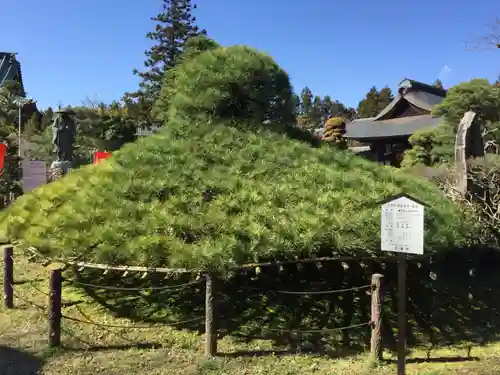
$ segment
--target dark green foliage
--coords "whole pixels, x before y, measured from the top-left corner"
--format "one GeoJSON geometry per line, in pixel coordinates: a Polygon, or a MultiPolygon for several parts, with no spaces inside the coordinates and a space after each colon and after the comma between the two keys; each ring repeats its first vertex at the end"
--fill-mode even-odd
{"type": "Polygon", "coordinates": [[[300,96],[300,104],[301,102],[300,109],[300,113],[304,115],[308,115],[311,114],[312,110],[313,95],[311,91],[308,87],[306,87],[302,89],[300,96]]]}
{"type": "Polygon", "coordinates": [[[7,143],[7,151],[5,156],[3,168],[2,167],[0,178],[0,207],[3,207],[6,202],[10,201],[11,196],[16,197],[22,194],[21,172],[20,159],[18,156],[18,141],[14,134],[14,129],[0,122],[0,143],[7,143]]]}
{"type": "Polygon", "coordinates": [[[374,85],[366,95],[364,99],[359,102],[357,109],[357,114],[359,118],[367,118],[374,117],[392,101],[394,97],[390,88],[384,87],[379,92],[374,85]]]}
{"type": "Polygon", "coordinates": [[[445,89],[443,84],[441,80],[439,79],[438,79],[433,83],[433,87],[434,86],[436,87],[444,90],[445,89]]]}
{"type": "Polygon", "coordinates": [[[438,166],[451,163],[454,157],[453,153],[455,140],[455,135],[451,127],[445,125],[441,125],[434,129],[429,128],[418,131],[412,135],[408,140],[413,147],[405,152],[402,167],[406,168],[418,165],[433,166],[438,166]]]}
{"type": "MultiPolygon", "coordinates": [[[[434,116],[443,116],[443,121],[437,129],[425,129],[414,134],[410,139],[413,149],[406,152],[403,165],[409,167],[419,164],[430,166],[452,163],[457,126],[467,110],[473,110],[476,114],[475,121],[481,128],[481,132],[485,132],[484,143],[499,144],[500,134],[496,129],[500,128],[500,87],[491,84],[485,79],[474,79],[469,82],[462,83],[449,89],[443,102],[435,107],[433,111],[434,116]]],[[[496,147],[487,147],[486,152],[496,152],[496,147]]]]}
{"type": "Polygon", "coordinates": [[[40,129],[42,132],[44,131],[51,126],[53,119],[53,117],[54,113],[52,108],[50,107],[48,107],[43,113],[41,122],[40,129]]]}
{"type": "Polygon", "coordinates": [[[326,95],[323,99],[319,96],[314,96],[309,88],[305,87],[301,92],[301,100],[298,107],[298,115],[296,119],[296,125],[299,129],[310,130],[321,127],[329,117],[343,117],[349,122],[357,116],[354,108],[348,108],[342,103],[337,100],[334,101],[330,96],[326,95]]]}
{"type": "Polygon", "coordinates": [[[147,58],[144,64],[147,69],[145,72],[134,71],[141,79],[140,88],[139,92],[135,94],[129,94],[130,97],[141,97],[152,105],[159,96],[165,72],[174,67],[183,50],[186,41],[191,37],[207,33],[203,30],[200,30],[196,24],[196,18],[191,14],[196,7],[191,0],[163,0],[163,9],[157,16],[152,17],[152,21],[156,22],[155,30],[147,34],[147,38],[156,43],[145,54],[147,58]]]}
{"type": "Polygon", "coordinates": [[[3,207],[11,198],[22,194],[21,181],[21,176],[20,159],[18,156],[18,139],[16,135],[17,131],[18,113],[18,109],[14,102],[14,98],[20,93],[20,86],[18,82],[7,82],[6,86],[0,87],[0,142],[7,144],[7,151],[5,157],[4,164],[0,178],[0,207],[3,207]]]}
{"type": "Polygon", "coordinates": [[[469,110],[476,112],[475,120],[486,126],[490,123],[494,123],[500,121],[500,87],[491,84],[485,79],[474,79],[454,86],[448,90],[446,97],[443,102],[434,108],[433,114],[437,116],[443,116],[448,124],[454,128],[455,130],[463,116],[469,110]]]}

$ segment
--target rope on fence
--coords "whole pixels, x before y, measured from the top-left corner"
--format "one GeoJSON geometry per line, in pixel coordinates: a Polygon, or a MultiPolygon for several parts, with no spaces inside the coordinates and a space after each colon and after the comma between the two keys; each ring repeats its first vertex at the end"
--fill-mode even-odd
{"type": "Polygon", "coordinates": [[[49,293],[45,292],[38,288],[39,287],[34,286],[34,282],[32,281],[31,280],[28,284],[35,290],[46,297],[49,297],[50,295],[49,293]]]}
{"type": "Polygon", "coordinates": [[[25,299],[14,292],[13,293],[14,297],[15,297],[20,300],[27,304],[32,306],[36,308],[45,312],[47,308],[43,306],[41,306],[33,302],[26,299],[25,299]]]}
{"type": "Polygon", "coordinates": [[[80,342],[81,343],[89,347],[94,347],[97,345],[93,345],[93,344],[86,341],[80,338],[69,332],[69,331],[62,327],[60,327],[61,331],[65,333],[65,334],[69,336],[73,339],[80,342]]]}
{"type": "Polygon", "coordinates": [[[76,304],[75,307],[78,311],[84,318],[85,320],[80,319],[65,315],[61,315],[62,318],[76,322],[86,324],[110,328],[133,329],[154,329],[163,326],[171,326],[180,325],[197,321],[202,320],[202,317],[199,317],[183,321],[171,322],[163,324],[147,325],[138,325],[130,326],[104,323],[96,322],[91,319],[84,313],[81,310],[76,304]]]}
{"type": "Polygon", "coordinates": [[[166,290],[175,291],[187,289],[188,287],[204,282],[204,278],[186,283],[177,285],[149,287],[142,287],[144,288],[136,287],[119,287],[102,285],[92,284],[85,283],[74,280],[64,280],[76,285],[94,289],[110,290],[115,291],[151,291],[166,290]]]}
{"type": "Polygon", "coordinates": [[[356,287],[349,288],[336,290],[314,291],[291,291],[277,290],[276,292],[281,293],[279,294],[301,295],[312,295],[331,294],[335,294],[352,291],[362,290],[371,288],[371,285],[365,285],[356,287]]]}
{"type": "MultiPolygon", "coordinates": [[[[133,340],[131,340],[123,335],[120,334],[109,329],[107,328],[109,327],[99,327],[101,328],[107,332],[118,336],[122,339],[131,343],[137,343],[133,340]]],[[[75,305],[75,307],[78,311],[83,317],[85,319],[88,321],[92,321],[93,320],[89,318],[88,315],[83,312],[78,305],[75,305]]]]}
{"type": "MultiPolygon", "coordinates": [[[[48,265],[52,262],[60,262],[66,265],[66,267],[71,266],[80,268],[97,269],[103,270],[104,272],[109,271],[131,272],[150,273],[183,274],[204,272],[204,270],[198,269],[174,268],[157,267],[153,268],[141,266],[112,265],[106,264],[91,263],[59,259],[51,259],[40,253],[33,247],[26,248],[26,250],[39,257],[46,260],[44,265],[48,265]]],[[[339,262],[354,261],[360,262],[367,261],[388,262],[397,261],[398,257],[393,255],[380,257],[368,256],[339,256],[335,257],[315,257],[308,259],[300,259],[276,261],[256,263],[247,263],[236,266],[235,269],[243,270],[254,269],[261,267],[276,266],[280,266],[292,264],[300,264],[317,263],[333,261],[339,262]]],[[[419,260],[433,257],[432,254],[425,254],[421,255],[414,255],[408,260],[419,260]]]]}
{"type": "Polygon", "coordinates": [[[367,326],[371,325],[371,322],[364,322],[366,323],[362,323],[348,326],[328,329],[328,328],[324,329],[308,330],[303,330],[285,329],[263,328],[260,330],[264,331],[277,332],[284,333],[282,332],[295,333],[302,334],[323,333],[339,331],[367,326]]]}
{"type": "Polygon", "coordinates": [[[65,315],[62,315],[61,317],[68,320],[80,323],[92,325],[97,326],[112,328],[129,329],[155,329],[162,326],[171,326],[180,325],[200,320],[203,319],[200,317],[184,321],[172,322],[167,324],[145,325],[140,325],[130,326],[113,324],[109,324],[91,321],[87,321],[65,315]]]}

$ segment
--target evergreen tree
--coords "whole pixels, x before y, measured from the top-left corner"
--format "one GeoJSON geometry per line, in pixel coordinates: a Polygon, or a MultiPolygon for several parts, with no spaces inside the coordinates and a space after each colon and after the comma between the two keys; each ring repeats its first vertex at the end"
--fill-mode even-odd
{"type": "Polygon", "coordinates": [[[358,105],[357,112],[359,118],[367,118],[374,117],[394,99],[391,89],[386,86],[379,91],[374,85],[366,95],[364,99],[360,101],[358,105]]]}
{"type": "Polygon", "coordinates": [[[39,125],[38,117],[36,113],[33,113],[32,115],[25,124],[24,127],[24,136],[26,140],[29,140],[37,133],[39,125]]]}
{"type": "Polygon", "coordinates": [[[292,98],[293,105],[295,109],[295,115],[299,115],[300,114],[301,106],[300,96],[295,93],[293,93],[292,98]]]}
{"type": "Polygon", "coordinates": [[[351,121],[359,117],[358,116],[358,115],[355,108],[351,107],[347,108],[346,108],[344,112],[344,115],[348,121],[351,121]]]}
{"type": "Polygon", "coordinates": [[[381,111],[394,100],[394,97],[392,91],[389,87],[386,86],[380,90],[378,94],[377,103],[377,114],[381,111]]]}
{"type": "Polygon", "coordinates": [[[436,87],[444,90],[444,86],[441,80],[439,79],[438,79],[433,83],[433,87],[434,86],[436,87]]]}
{"type": "Polygon", "coordinates": [[[326,115],[323,104],[323,101],[320,96],[315,96],[312,105],[311,113],[309,115],[315,127],[321,127],[324,122],[326,115]]]}
{"type": "Polygon", "coordinates": [[[301,107],[300,111],[302,115],[310,115],[312,111],[312,107],[313,95],[311,91],[308,87],[304,87],[301,92],[300,97],[301,107]]]}
{"type": "Polygon", "coordinates": [[[151,106],[159,96],[162,83],[165,72],[175,66],[186,42],[191,37],[202,34],[206,34],[205,30],[200,30],[196,24],[196,19],[191,13],[197,6],[192,4],[191,0],[163,0],[163,10],[155,17],[151,19],[157,23],[154,31],[147,34],[147,38],[157,43],[144,53],[147,58],[144,64],[147,69],[144,73],[134,69],[134,74],[137,74],[141,79],[139,92],[133,93],[128,93],[125,97],[141,98],[151,106]]]}
{"type": "Polygon", "coordinates": [[[53,108],[49,106],[44,112],[42,118],[40,126],[40,130],[43,132],[49,127],[51,126],[54,114],[53,108]]]}
{"type": "Polygon", "coordinates": [[[0,208],[2,208],[14,197],[22,193],[20,180],[21,176],[18,152],[18,140],[16,132],[17,130],[17,107],[13,100],[19,92],[15,90],[16,85],[6,85],[0,88],[0,142],[7,144],[7,149],[1,174],[0,175],[0,208]],[[14,93],[10,92],[8,88],[14,88],[14,93]]]}

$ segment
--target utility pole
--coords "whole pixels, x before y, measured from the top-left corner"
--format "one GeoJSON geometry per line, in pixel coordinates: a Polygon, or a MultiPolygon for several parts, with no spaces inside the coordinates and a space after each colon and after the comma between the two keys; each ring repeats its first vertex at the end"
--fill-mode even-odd
{"type": "Polygon", "coordinates": [[[19,115],[18,122],[18,156],[21,157],[21,138],[22,132],[21,134],[22,124],[22,105],[19,105],[18,110],[18,117],[19,115]]]}
{"type": "Polygon", "coordinates": [[[21,157],[22,155],[21,147],[22,145],[22,110],[25,105],[30,104],[37,103],[33,99],[27,98],[18,97],[14,97],[14,103],[17,105],[18,109],[18,156],[21,157]]]}

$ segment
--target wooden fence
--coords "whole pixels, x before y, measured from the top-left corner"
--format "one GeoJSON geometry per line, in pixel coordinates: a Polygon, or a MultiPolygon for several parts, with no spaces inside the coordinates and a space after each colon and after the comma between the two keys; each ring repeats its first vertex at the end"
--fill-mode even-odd
{"type": "MultiPolygon", "coordinates": [[[[66,316],[62,313],[62,296],[63,280],[62,269],[55,269],[50,272],[48,300],[48,307],[43,307],[26,300],[15,294],[14,263],[14,246],[5,246],[3,260],[4,274],[3,282],[4,294],[4,306],[9,309],[14,308],[14,297],[46,311],[48,323],[48,347],[61,347],[61,323],[65,319],[83,323],[100,324],[89,321],[81,321],[72,317],[66,316]]],[[[384,276],[380,274],[375,274],[371,276],[370,284],[338,290],[318,291],[313,294],[326,294],[351,292],[365,288],[370,290],[371,298],[371,318],[369,322],[338,328],[320,330],[323,331],[337,331],[365,326],[369,326],[371,330],[370,355],[375,360],[381,360],[383,350],[382,339],[383,285],[384,276]]],[[[208,358],[217,355],[217,326],[218,278],[216,274],[207,272],[203,274],[205,283],[205,314],[204,318],[205,328],[205,353],[208,358]]],[[[72,283],[84,287],[93,287],[101,289],[120,290],[120,289],[149,290],[153,288],[124,288],[109,286],[85,284],[72,279],[72,283]]],[[[182,287],[187,287],[199,282],[191,282],[178,286],[177,290],[182,287]]],[[[95,265],[87,264],[88,268],[102,268],[101,265],[95,265]]],[[[158,287],[155,289],[172,289],[172,285],[165,287],[158,287]]],[[[291,294],[308,294],[304,292],[287,292],[291,294]]],[[[133,326],[122,328],[138,328],[133,326]]],[[[86,268],[80,264],[81,269],[86,268]]],[[[128,272],[132,267],[127,267],[128,272]]]]}

